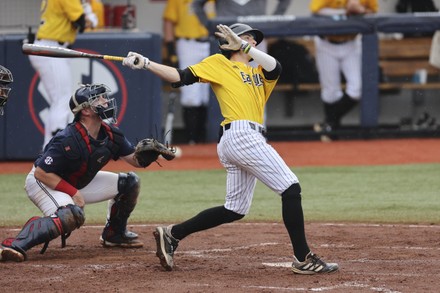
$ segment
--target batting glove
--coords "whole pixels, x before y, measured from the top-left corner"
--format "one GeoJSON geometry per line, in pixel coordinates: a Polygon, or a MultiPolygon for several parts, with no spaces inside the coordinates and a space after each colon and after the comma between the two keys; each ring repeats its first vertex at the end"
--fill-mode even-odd
{"type": "Polygon", "coordinates": [[[241,49],[244,41],[227,26],[222,24],[218,24],[220,25],[217,25],[217,30],[218,28],[219,32],[214,32],[217,37],[225,39],[227,42],[227,44],[224,44],[219,47],[222,49],[235,51],[241,49]]]}
{"type": "Polygon", "coordinates": [[[122,64],[131,68],[132,69],[143,69],[147,70],[150,63],[149,59],[140,54],[139,54],[135,52],[129,52],[126,58],[123,59],[123,63],[122,64]]]}

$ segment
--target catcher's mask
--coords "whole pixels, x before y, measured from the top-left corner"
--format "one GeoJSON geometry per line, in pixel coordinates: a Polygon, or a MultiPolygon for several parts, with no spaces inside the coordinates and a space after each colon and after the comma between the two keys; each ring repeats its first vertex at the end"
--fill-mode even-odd
{"type": "Polygon", "coordinates": [[[86,84],[77,89],[70,99],[69,105],[72,112],[75,116],[74,121],[79,121],[80,117],[80,113],[82,109],[87,108],[91,108],[94,112],[98,114],[101,119],[109,123],[113,124],[117,122],[116,118],[117,112],[117,106],[115,98],[110,98],[108,94],[112,91],[106,85],[102,84],[86,84]]]}
{"type": "Polygon", "coordinates": [[[9,94],[11,90],[12,89],[8,86],[13,82],[13,76],[10,70],[9,70],[5,67],[1,65],[0,66],[0,115],[3,115],[4,112],[3,109],[8,99],[9,94]]]}
{"type": "MultiPolygon", "coordinates": [[[[260,44],[264,38],[264,34],[259,30],[258,29],[254,29],[250,26],[246,24],[238,23],[236,23],[229,26],[233,32],[239,36],[240,36],[247,33],[247,34],[251,34],[254,38],[256,42],[256,45],[260,44]]],[[[231,57],[231,53],[233,52],[237,52],[238,50],[237,51],[225,50],[220,48],[221,53],[226,57],[229,59],[231,57]]],[[[223,38],[219,38],[218,41],[219,46],[224,45],[222,44],[227,44],[227,41],[223,38]]]]}

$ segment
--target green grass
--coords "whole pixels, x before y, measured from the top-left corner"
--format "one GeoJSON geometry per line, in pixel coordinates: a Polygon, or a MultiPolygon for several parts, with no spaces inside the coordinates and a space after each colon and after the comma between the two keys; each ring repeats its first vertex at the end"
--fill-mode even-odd
{"type": "MultiPolygon", "coordinates": [[[[416,164],[410,165],[350,167],[313,167],[295,168],[294,171],[299,178],[302,187],[303,205],[306,221],[357,222],[396,223],[415,223],[440,224],[440,164],[416,164]]],[[[136,173],[141,177],[141,192],[137,206],[130,219],[130,223],[155,222],[177,222],[192,216],[206,208],[223,204],[224,200],[226,174],[224,170],[212,171],[144,171],[136,173]]],[[[29,217],[41,214],[37,208],[31,203],[23,189],[25,174],[0,175],[0,226],[22,225],[29,217]]],[[[250,214],[243,220],[252,221],[281,221],[281,204],[279,196],[258,182],[250,214]]],[[[90,204],[85,207],[87,224],[103,224],[106,216],[106,203],[90,204]]]]}

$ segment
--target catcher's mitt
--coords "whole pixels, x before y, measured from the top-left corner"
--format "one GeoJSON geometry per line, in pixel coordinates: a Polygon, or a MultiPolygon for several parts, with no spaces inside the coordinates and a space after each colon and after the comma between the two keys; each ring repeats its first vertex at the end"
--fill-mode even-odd
{"type": "Polygon", "coordinates": [[[134,157],[137,161],[139,165],[145,168],[158,159],[159,155],[160,155],[167,160],[173,160],[175,157],[175,149],[171,147],[166,146],[160,142],[155,139],[151,138],[145,138],[138,142],[135,148],[134,157]]]}

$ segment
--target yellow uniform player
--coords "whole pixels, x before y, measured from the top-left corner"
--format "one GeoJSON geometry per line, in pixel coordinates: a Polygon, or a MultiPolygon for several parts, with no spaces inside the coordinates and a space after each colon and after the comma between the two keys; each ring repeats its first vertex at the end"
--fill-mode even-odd
{"type": "MultiPolygon", "coordinates": [[[[86,0],[83,4],[80,0],[43,0],[41,3],[41,15],[40,24],[36,36],[35,44],[56,47],[62,47],[66,48],[72,46],[75,41],[78,32],[83,32],[86,28],[95,27],[97,23],[96,15],[92,11],[90,5],[86,0]]],[[[43,85],[45,92],[42,93],[49,106],[48,114],[42,117],[45,129],[43,147],[46,145],[56,132],[64,128],[70,121],[72,117],[68,106],[68,102],[72,92],[72,81],[70,59],[64,58],[50,58],[32,55],[29,59],[34,69],[39,73],[40,81],[43,85]]]]}
{"type": "Polygon", "coordinates": [[[174,252],[179,242],[190,234],[242,219],[250,210],[257,179],[280,196],[282,204],[282,216],[292,244],[292,272],[299,274],[318,274],[336,272],[339,267],[334,263],[327,263],[311,252],[306,240],[301,199],[301,188],[298,179],[274,148],[266,141],[264,128],[262,124],[265,105],[281,73],[281,65],[276,59],[255,47],[264,39],[264,33],[245,24],[239,23],[229,26],[218,24],[216,35],[219,39],[219,43],[222,54],[215,54],[182,70],[157,63],[137,53],[130,52],[122,64],[133,69],[146,69],[176,86],[183,86],[198,82],[209,83],[217,97],[224,119],[221,123],[217,150],[220,161],[227,171],[225,204],[205,210],[187,221],[166,227],[157,227],[154,233],[157,246],[156,254],[159,258],[162,266],[167,270],[174,269],[174,252]],[[258,68],[254,68],[249,64],[252,59],[258,64],[258,68]]]}
{"type": "MultiPolygon", "coordinates": [[[[360,35],[334,35],[315,37],[316,57],[316,61],[321,87],[321,96],[324,106],[324,122],[315,124],[313,129],[317,132],[321,133],[321,140],[325,141],[329,141],[337,138],[336,133],[340,127],[342,118],[353,108],[356,106],[361,97],[362,84],[361,67],[361,50],[362,44],[360,35]],[[343,92],[341,85],[341,72],[344,76],[346,81],[346,87],[343,92]]],[[[362,15],[377,12],[378,8],[378,4],[377,0],[312,0],[310,3],[310,10],[315,15],[325,16],[337,19],[344,19],[354,15],[362,15]]]]}
{"type": "MultiPolygon", "coordinates": [[[[199,62],[210,55],[210,46],[207,29],[200,23],[192,8],[193,1],[168,0],[163,13],[163,30],[165,45],[167,49],[168,57],[168,64],[176,67],[183,68],[199,62]]],[[[182,106],[182,114],[186,132],[186,139],[189,144],[204,142],[206,129],[207,108],[209,101],[209,85],[200,83],[181,88],[180,102],[182,106]]],[[[209,0],[209,5],[205,5],[206,12],[210,18],[214,17],[214,2],[209,0]]]]}

